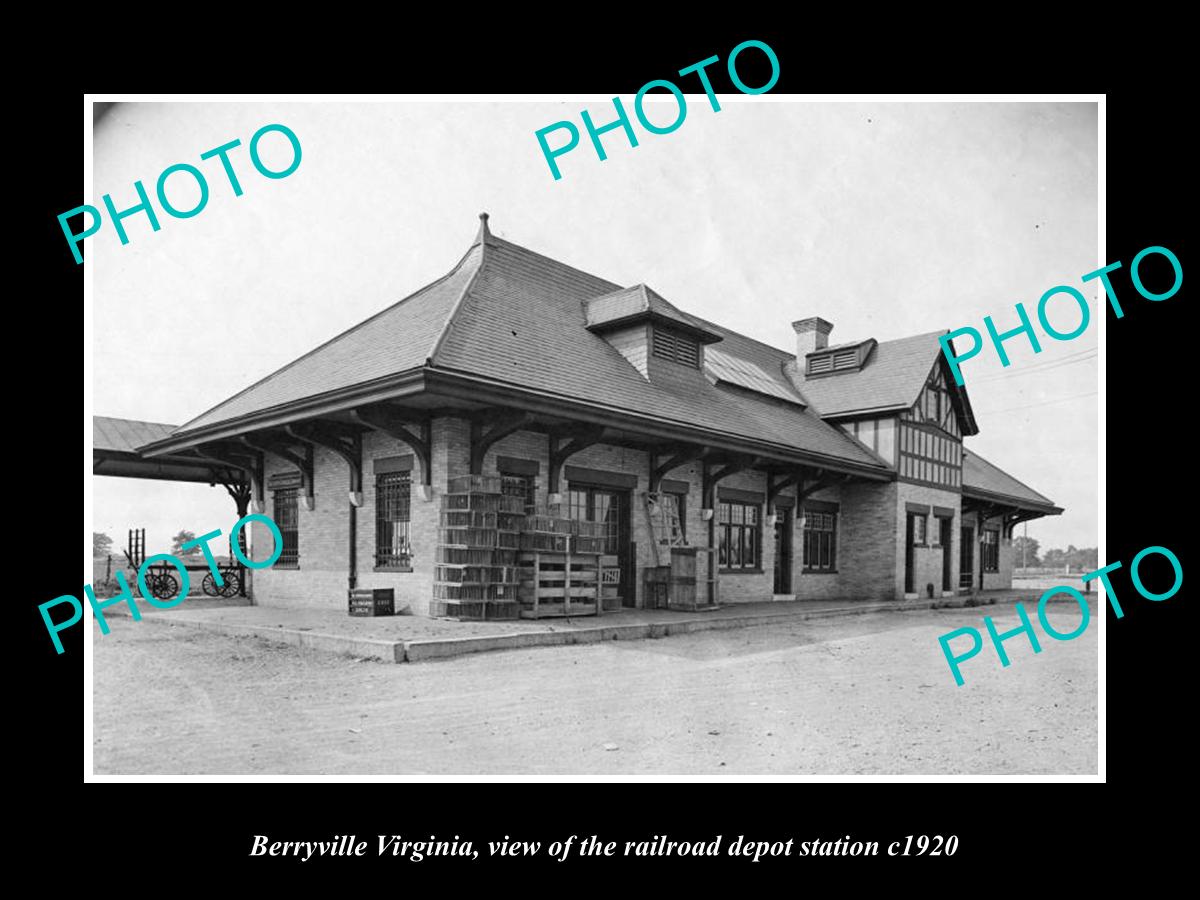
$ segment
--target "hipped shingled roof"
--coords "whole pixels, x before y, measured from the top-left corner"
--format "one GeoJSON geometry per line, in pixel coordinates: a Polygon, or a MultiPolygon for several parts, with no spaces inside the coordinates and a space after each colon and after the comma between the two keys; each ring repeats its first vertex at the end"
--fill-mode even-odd
{"type": "MultiPolygon", "coordinates": [[[[492,235],[484,214],[474,243],[450,273],[327,342],[175,430],[178,438],[321,396],[420,369],[459,373],[509,386],[814,453],[887,472],[880,459],[820,417],[906,407],[915,401],[940,350],[937,331],[877,344],[863,370],[808,381],[798,377],[796,356],[683,312],[643,284],[625,288],[492,235]],[[644,313],[688,325],[711,341],[706,376],[684,385],[649,381],[593,328],[644,313]]],[[[1051,502],[972,453],[964,469],[964,486],[1053,509],[1051,502]]]]}
{"type": "MultiPolygon", "coordinates": [[[[176,437],[318,395],[425,366],[604,406],[815,453],[883,470],[879,460],[849,437],[803,409],[698,380],[686,388],[649,382],[604,338],[587,330],[586,300],[621,292],[621,287],[492,235],[484,218],[476,241],[451,273],[324,344],[179,428],[176,437]]],[[[780,391],[795,396],[781,369],[786,354],[689,315],[687,321],[721,338],[724,353],[741,356],[774,373],[780,391]]]]}

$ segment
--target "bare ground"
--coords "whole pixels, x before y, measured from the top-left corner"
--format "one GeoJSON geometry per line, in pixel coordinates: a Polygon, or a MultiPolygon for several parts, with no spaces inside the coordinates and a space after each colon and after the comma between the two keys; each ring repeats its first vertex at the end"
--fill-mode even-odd
{"type": "MultiPolygon", "coordinates": [[[[1003,669],[990,647],[964,665],[965,686],[956,688],[936,638],[963,625],[980,628],[987,613],[1002,632],[1019,624],[1011,606],[871,614],[639,641],[491,653],[430,663],[401,665],[364,661],[174,626],[114,620],[108,637],[94,632],[94,761],[96,774],[843,774],[866,773],[978,774],[1095,773],[1097,769],[1097,628],[1095,622],[1077,640],[1061,643],[1042,636],[1043,653],[1035,656],[1024,636],[1006,642],[1012,664],[1003,669]]],[[[1069,633],[1079,621],[1074,607],[1051,613],[1057,629],[1069,633]]]]}

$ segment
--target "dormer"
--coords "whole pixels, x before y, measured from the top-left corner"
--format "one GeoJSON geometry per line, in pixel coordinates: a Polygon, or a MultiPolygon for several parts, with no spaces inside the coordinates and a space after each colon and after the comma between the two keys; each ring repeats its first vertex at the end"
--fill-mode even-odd
{"type": "Polygon", "coordinates": [[[642,283],[585,301],[583,305],[588,329],[601,336],[619,352],[648,380],[704,377],[704,346],[722,340],[721,336],[680,310],[642,283]]]}
{"type": "Polygon", "coordinates": [[[805,355],[805,379],[861,370],[866,364],[877,343],[873,338],[858,343],[838,345],[811,352],[805,355]]]}

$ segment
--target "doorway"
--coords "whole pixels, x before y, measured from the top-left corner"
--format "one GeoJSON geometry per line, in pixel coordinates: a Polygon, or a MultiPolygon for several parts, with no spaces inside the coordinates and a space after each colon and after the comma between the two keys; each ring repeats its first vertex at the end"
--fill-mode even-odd
{"type": "Polygon", "coordinates": [[[911,594],[915,592],[915,546],[914,542],[915,532],[915,514],[909,513],[906,517],[905,558],[905,572],[904,589],[906,594],[911,594]]]}
{"type": "Polygon", "coordinates": [[[616,590],[623,607],[634,607],[636,603],[636,593],[634,585],[630,520],[631,492],[626,490],[570,482],[568,496],[568,515],[570,519],[605,523],[605,553],[617,556],[619,562],[620,580],[616,590]]]}
{"type": "Polygon", "coordinates": [[[942,517],[938,519],[939,525],[939,540],[942,550],[942,591],[950,591],[952,587],[951,581],[952,577],[952,546],[951,542],[952,530],[952,518],[942,517]]]}
{"type": "Polygon", "coordinates": [[[776,509],[776,523],[774,527],[774,583],[773,592],[777,595],[787,595],[792,593],[793,543],[792,521],[793,517],[791,508],[776,509]]]}
{"type": "Polygon", "coordinates": [[[970,527],[962,527],[960,533],[960,588],[972,588],[974,562],[974,530],[970,527]]]}

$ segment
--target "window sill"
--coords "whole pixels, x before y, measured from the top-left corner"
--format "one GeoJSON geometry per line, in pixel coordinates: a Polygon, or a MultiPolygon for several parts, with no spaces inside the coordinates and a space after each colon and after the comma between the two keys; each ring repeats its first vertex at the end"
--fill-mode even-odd
{"type": "Polygon", "coordinates": [[[271,567],[274,569],[289,571],[296,571],[300,570],[300,566],[297,564],[276,564],[271,567]]]}
{"type": "Polygon", "coordinates": [[[838,570],[834,569],[802,569],[800,574],[811,575],[834,575],[838,574],[838,570]]]}
{"type": "Polygon", "coordinates": [[[375,566],[372,571],[384,573],[412,573],[414,569],[410,566],[406,567],[400,566],[375,566]]]}
{"type": "Polygon", "coordinates": [[[750,575],[763,574],[764,570],[760,568],[737,568],[733,569],[725,568],[718,569],[718,574],[723,575],[750,575]]]}

